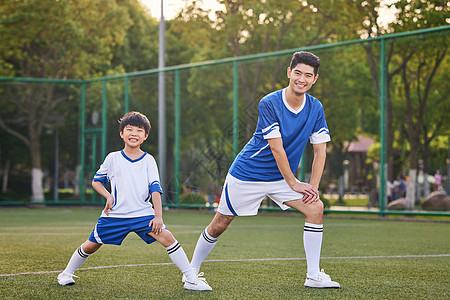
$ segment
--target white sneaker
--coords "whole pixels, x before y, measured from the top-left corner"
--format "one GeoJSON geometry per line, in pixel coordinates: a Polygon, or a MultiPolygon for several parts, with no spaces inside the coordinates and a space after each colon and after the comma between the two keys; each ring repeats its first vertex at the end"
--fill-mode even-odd
{"type": "Polygon", "coordinates": [[[212,289],[208,284],[206,281],[206,279],[202,277],[198,277],[194,282],[191,282],[186,280],[184,284],[184,288],[189,290],[204,291],[211,291],[212,289]]]}
{"type": "Polygon", "coordinates": [[[58,283],[63,286],[67,285],[71,285],[75,284],[75,282],[73,278],[74,277],[78,278],[78,276],[75,276],[75,275],[63,272],[59,274],[57,278],[58,283]]]}
{"type": "MultiPolygon", "coordinates": [[[[193,267],[194,274],[198,276],[203,276],[204,274],[203,272],[199,273],[198,274],[198,270],[194,268],[193,267]]],[[[183,285],[187,280],[187,278],[183,273],[182,277],[182,281],[183,285]]]]}
{"type": "Polygon", "coordinates": [[[340,288],[340,284],[336,282],[331,280],[330,276],[325,273],[323,269],[319,273],[318,275],[310,277],[307,276],[305,282],[304,286],[308,287],[317,288],[340,288]]]}

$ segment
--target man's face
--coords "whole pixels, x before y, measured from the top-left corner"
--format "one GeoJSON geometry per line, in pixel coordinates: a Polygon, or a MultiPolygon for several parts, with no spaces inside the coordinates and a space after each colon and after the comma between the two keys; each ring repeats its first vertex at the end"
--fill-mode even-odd
{"type": "Polygon", "coordinates": [[[289,86],[296,95],[301,95],[308,91],[316,81],[319,75],[314,75],[314,67],[300,63],[292,69],[288,67],[287,73],[287,77],[290,79],[289,86]]]}

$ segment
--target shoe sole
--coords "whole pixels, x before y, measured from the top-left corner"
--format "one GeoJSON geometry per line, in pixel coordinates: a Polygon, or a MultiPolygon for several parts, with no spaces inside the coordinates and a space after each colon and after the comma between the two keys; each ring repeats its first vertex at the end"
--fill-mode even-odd
{"type": "Polygon", "coordinates": [[[335,289],[340,288],[340,284],[339,286],[326,286],[310,285],[306,285],[306,284],[303,286],[310,288],[337,288],[335,289]]]}

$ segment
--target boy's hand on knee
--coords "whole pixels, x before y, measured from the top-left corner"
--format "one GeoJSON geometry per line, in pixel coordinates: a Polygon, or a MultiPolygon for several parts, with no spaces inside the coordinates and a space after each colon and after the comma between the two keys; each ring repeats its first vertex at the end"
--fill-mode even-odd
{"type": "Polygon", "coordinates": [[[158,217],[154,216],[156,217],[150,221],[149,226],[150,227],[152,227],[152,233],[157,234],[158,234],[162,231],[163,223],[162,217],[158,217]]]}

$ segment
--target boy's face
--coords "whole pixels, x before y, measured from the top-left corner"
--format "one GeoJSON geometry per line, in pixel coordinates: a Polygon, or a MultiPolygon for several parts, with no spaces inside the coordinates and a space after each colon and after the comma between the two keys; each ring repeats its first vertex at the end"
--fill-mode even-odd
{"type": "Polygon", "coordinates": [[[290,80],[289,84],[290,88],[294,91],[295,94],[300,95],[306,93],[312,86],[316,82],[318,75],[314,75],[314,67],[304,64],[300,63],[292,69],[288,68],[287,72],[287,76],[290,80]]]}
{"type": "Polygon", "coordinates": [[[146,129],[131,125],[126,125],[123,130],[120,134],[120,135],[123,140],[125,144],[125,147],[133,148],[140,147],[140,145],[147,139],[148,135],[148,134],[145,133],[145,130],[146,129]]]}

